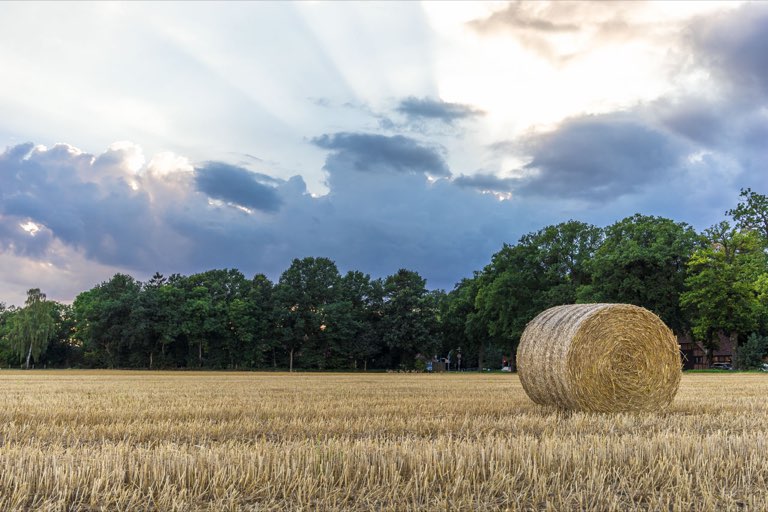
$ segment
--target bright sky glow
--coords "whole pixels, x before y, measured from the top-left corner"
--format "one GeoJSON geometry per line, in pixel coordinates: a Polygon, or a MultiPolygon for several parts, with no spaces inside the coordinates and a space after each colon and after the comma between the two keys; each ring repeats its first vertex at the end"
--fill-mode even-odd
{"type": "Polygon", "coordinates": [[[423,273],[432,286],[446,287],[483,266],[502,243],[514,243],[521,234],[571,217],[604,226],[634,212],[667,216],[705,228],[736,202],[741,186],[768,192],[766,138],[768,134],[768,7],[763,3],[701,1],[615,2],[426,2],[17,2],[4,4],[0,24],[0,215],[0,288],[9,292],[0,301],[19,303],[28,287],[40,287],[53,298],[66,300],[119,269],[143,279],[156,271],[189,273],[213,267],[236,267],[276,279],[295,256],[330,256],[344,269],[359,269],[380,276],[406,266],[423,273]]]}
{"type": "Polygon", "coordinates": [[[40,227],[36,224],[34,222],[28,221],[28,222],[21,224],[18,225],[31,236],[35,236],[40,229],[40,227]]]}

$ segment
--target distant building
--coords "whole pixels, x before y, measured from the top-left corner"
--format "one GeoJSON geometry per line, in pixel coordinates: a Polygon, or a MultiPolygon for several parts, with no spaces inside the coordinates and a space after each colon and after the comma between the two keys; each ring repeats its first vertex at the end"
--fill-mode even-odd
{"type": "MultiPolygon", "coordinates": [[[[678,341],[680,348],[683,364],[683,369],[687,370],[692,369],[705,369],[709,367],[707,359],[707,351],[702,344],[694,340],[688,336],[678,336],[678,341]]],[[[719,348],[713,351],[711,355],[711,363],[733,363],[733,359],[736,347],[730,338],[721,334],[719,337],[719,348]]]]}

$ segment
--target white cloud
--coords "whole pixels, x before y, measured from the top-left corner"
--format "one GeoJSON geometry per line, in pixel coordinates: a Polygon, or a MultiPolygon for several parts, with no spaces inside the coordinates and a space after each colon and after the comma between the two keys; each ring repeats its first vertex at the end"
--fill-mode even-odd
{"type": "Polygon", "coordinates": [[[186,4],[7,4],[0,19],[0,143],[10,146],[0,159],[0,281],[21,289],[41,275],[62,293],[91,286],[93,279],[120,268],[141,276],[227,266],[277,275],[295,256],[333,256],[342,266],[382,274],[407,266],[423,272],[433,285],[447,286],[482,266],[498,247],[525,232],[572,217],[605,224],[636,212],[667,215],[691,222],[707,222],[734,204],[739,186],[767,187],[766,162],[765,27],[764,7],[712,2],[620,2],[607,5],[582,2],[317,4],[203,2],[186,4]],[[485,113],[436,126],[423,109],[440,103],[485,113]],[[418,124],[401,108],[408,99],[423,112],[418,124]],[[649,143],[631,149],[632,134],[653,134],[649,143]],[[609,148],[596,137],[625,134],[609,148]],[[619,117],[631,118],[632,130],[620,130],[619,117]],[[639,166],[657,148],[663,158],[639,166]],[[18,145],[30,139],[48,146],[18,145]],[[44,268],[58,269],[60,282],[44,268]]]}
{"type": "MultiPolygon", "coordinates": [[[[29,288],[40,288],[49,299],[69,303],[81,292],[86,290],[101,282],[108,280],[115,272],[128,272],[128,269],[109,265],[104,265],[85,256],[83,252],[66,245],[59,241],[54,241],[47,249],[45,253],[35,258],[26,257],[12,252],[0,250],[0,275],[0,301],[10,305],[23,306],[29,288]]],[[[147,275],[139,274],[137,276],[146,279],[147,275]]]]}
{"type": "Polygon", "coordinates": [[[174,154],[176,153],[166,151],[153,156],[146,168],[148,172],[158,176],[162,176],[177,172],[192,172],[194,169],[188,158],[174,154]]]}

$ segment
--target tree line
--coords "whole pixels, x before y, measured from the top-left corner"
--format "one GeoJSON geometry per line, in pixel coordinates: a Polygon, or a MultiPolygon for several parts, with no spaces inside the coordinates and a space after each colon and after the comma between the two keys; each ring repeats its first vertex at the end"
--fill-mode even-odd
{"type": "Polygon", "coordinates": [[[426,281],[415,271],[402,269],[382,280],[355,270],[342,275],[333,261],[324,257],[295,259],[275,284],[261,273],[249,279],[236,269],[219,269],[186,276],[156,274],[145,283],[122,273],[78,295],[71,305],[51,301],[38,289],[30,290],[22,307],[0,305],[0,363],[10,366],[120,368],[299,369],[333,370],[420,369],[434,356],[451,356],[465,368],[499,367],[503,360],[512,360],[525,325],[539,312],[554,305],[584,302],[616,302],[640,305],[658,314],[677,334],[690,336],[711,352],[725,336],[739,346],[741,366],[755,366],[768,347],[768,197],[745,188],[737,206],[725,213],[729,218],[699,233],[687,224],[660,217],[635,214],[604,228],[572,220],[526,234],[514,245],[505,244],[483,269],[460,281],[450,292],[428,289],[426,281]]]}

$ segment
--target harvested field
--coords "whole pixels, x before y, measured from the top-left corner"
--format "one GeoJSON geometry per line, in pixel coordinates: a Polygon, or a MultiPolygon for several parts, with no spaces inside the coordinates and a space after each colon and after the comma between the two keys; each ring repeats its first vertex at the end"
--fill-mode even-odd
{"type": "Polygon", "coordinates": [[[666,412],[607,414],[558,411],[529,401],[516,375],[307,374],[36,371],[24,372],[1,370],[0,375],[0,510],[299,510],[303,509],[402,510],[766,510],[768,493],[768,374],[684,374],[677,397],[666,412]]]}

